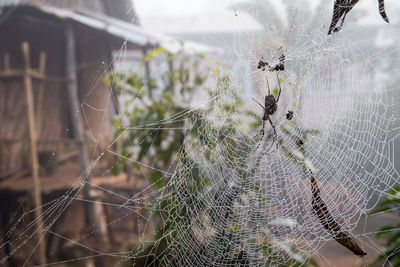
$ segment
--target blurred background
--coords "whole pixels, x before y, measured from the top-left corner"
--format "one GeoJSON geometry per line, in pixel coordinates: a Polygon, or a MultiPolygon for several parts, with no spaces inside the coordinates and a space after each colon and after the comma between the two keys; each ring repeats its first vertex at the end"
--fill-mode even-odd
{"type": "MultiPolygon", "coordinates": [[[[135,133],[127,138],[120,129],[162,119],[204,102],[208,89],[216,85],[216,79],[207,78],[218,72],[229,73],[232,84],[241,88],[240,97],[247,99],[263,93],[259,85],[264,76],[252,80],[258,61],[265,55],[272,55],[276,62],[279,55],[276,51],[282,47],[291,57],[289,64],[293,84],[292,99],[296,99],[307,84],[308,95],[302,95],[304,102],[296,111],[316,127],[324,122],[309,115],[335,108],[315,104],[320,86],[324,86],[324,98],[350,97],[343,88],[361,86],[363,90],[382,94],[380,100],[398,112],[400,105],[397,91],[400,80],[399,19],[399,3],[395,0],[385,2],[390,24],[383,22],[379,15],[376,1],[361,1],[347,17],[342,31],[326,41],[326,34],[331,18],[333,1],[303,0],[294,1],[170,0],[0,0],[0,261],[0,266],[132,266],[156,266],[155,260],[150,264],[132,260],[132,255],[160,254],[139,243],[154,236],[162,223],[158,216],[150,217],[141,210],[153,200],[148,195],[157,195],[157,179],[176,165],[176,154],[184,137],[182,132],[169,132],[146,143],[140,141],[143,136],[152,135],[154,131],[135,133]],[[329,52],[330,57],[346,60],[341,69],[334,70],[325,62],[320,70],[308,63],[314,49],[338,49],[329,52]],[[195,78],[184,81],[182,73],[194,71],[195,78]],[[319,82],[326,78],[343,82],[339,85],[319,82]],[[177,138],[166,149],[163,141],[177,138]],[[146,166],[153,166],[162,172],[151,172],[146,166]],[[146,91],[126,90],[127,85],[146,91]],[[137,104],[141,108],[135,111],[130,108],[137,104]],[[136,104],[136,98],[145,102],[136,104]],[[180,107],[175,102],[186,103],[180,107]],[[131,199],[141,199],[133,204],[131,199]],[[313,107],[311,111],[301,107],[313,107]],[[152,106],[145,108],[151,100],[152,106]]],[[[347,266],[361,266],[364,260],[353,255],[332,240],[311,255],[315,261],[303,264],[347,266]]],[[[378,232],[381,226],[399,224],[400,220],[392,207],[378,216],[362,218],[359,226],[361,235],[370,232],[378,232]]],[[[383,152],[399,171],[400,139],[398,133],[388,128],[388,147],[383,152]]],[[[365,261],[374,262],[386,240],[371,235],[375,247],[365,261]]],[[[391,255],[382,258],[390,261],[399,253],[397,235],[391,255]]],[[[398,125],[397,115],[384,113],[385,118],[392,116],[398,125]]],[[[371,202],[377,202],[381,199],[377,194],[371,202]]],[[[283,106],[290,107],[288,99],[283,106]]]]}

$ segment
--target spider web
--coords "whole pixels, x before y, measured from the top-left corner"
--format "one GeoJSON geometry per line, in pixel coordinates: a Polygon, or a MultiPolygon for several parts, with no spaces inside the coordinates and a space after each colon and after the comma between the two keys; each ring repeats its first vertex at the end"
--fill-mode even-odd
{"type": "MultiPolygon", "coordinates": [[[[321,197],[326,203],[333,218],[367,253],[375,256],[382,253],[382,248],[374,237],[380,228],[369,223],[386,217],[391,210],[369,216],[381,197],[396,184],[399,177],[396,167],[400,129],[399,105],[400,99],[393,72],[399,65],[399,46],[394,44],[375,49],[366,46],[372,44],[376,48],[379,44],[352,21],[350,15],[341,32],[328,37],[326,33],[332,3],[322,4],[311,9],[302,0],[288,6],[287,23],[272,20],[274,15],[267,2],[255,1],[248,5],[233,4],[232,14],[238,25],[246,12],[252,14],[265,28],[259,33],[235,32],[233,45],[222,57],[234,66],[219,70],[232,81],[222,91],[220,81],[210,70],[209,79],[215,93],[205,101],[194,101],[189,108],[162,121],[152,121],[139,125],[126,125],[122,133],[152,129],[156,137],[157,131],[178,121],[185,121],[186,137],[179,150],[180,158],[161,170],[166,185],[158,188],[152,180],[146,188],[127,196],[93,184],[96,189],[113,195],[120,203],[104,202],[99,203],[128,211],[140,217],[144,225],[138,234],[140,241],[132,249],[119,252],[103,252],[82,241],[101,229],[92,228],[81,240],[64,239],[84,247],[95,254],[89,257],[76,257],[54,264],[69,264],[92,257],[104,256],[118,258],[116,266],[144,261],[146,265],[177,266],[286,266],[308,263],[312,256],[322,265],[335,265],[320,252],[332,237],[312,210],[311,169],[321,191],[321,197]],[[281,53],[286,55],[285,70],[279,73],[282,89],[278,110],[270,117],[277,130],[278,140],[273,143],[271,126],[267,121],[264,138],[254,137],[260,128],[246,124],[245,109],[258,114],[260,124],[263,112],[252,98],[262,103],[266,93],[266,77],[273,88],[277,88],[276,74],[258,70],[257,65],[260,58],[276,64],[281,53]],[[246,108],[224,109],[224,104],[229,104],[238,97],[242,99],[246,108]],[[147,233],[153,222],[169,226],[159,229],[155,236],[147,233]],[[288,110],[295,112],[293,120],[287,120],[285,115],[288,110]],[[148,250],[149,244],[155,244],[148,250]]],[[[127,158],[112,148],[122,135],[118,135],[98,157],[94,157],[88,170],[76,179],[75,187],[62,197],[45,203],[43,217],[46,234],[59,235],[50,228],[74,201],[88,201],[79,196],[84,178],[108,153],[140,166],[140,175],[150,182],[148,171],[156,168],[151,162],[139,161],[135,157],[127,158]]],[[[39,245],[27,247],[26,243],[36,237],[35,221],[24,221],[35,210],[28,210],[14,218],[13,227],[6,233],[10,235],[24,222],[23,231],[17,233],[15,249],[3,258],[1,262],[21,250],[27,251],[26,266],[39,245]]],[[[226,47],[231,41],[204,33],[204,40],[226,47]]],[[[127,53],[123,46],[110,64],[123,62],[127,53]]],[[[94,81],[90,92],[94,92],[109,68],[103,71],[101,66],[98,80],[94,81]]],[[[156,62],[152,66],[152,76],[156,76],[165,66],[156,62]]],[[[108,225],[125,222],[126,216],[114,216],[108,225]]],[[[392,27],[385,25],[387,37],[399,32],[392,27]]],[[[83,101],[80,112],[96,108],[83,101]]],[[[394,6],[390,16],[400,10],[394,6]]],[[[109,108],[101,107],[98,111],[106,112],[109,108]]],[[[377,10],[372,4],[368,9],[377,10]]],[[[344,254],[349,252],[338,249],[344,254]]]]}

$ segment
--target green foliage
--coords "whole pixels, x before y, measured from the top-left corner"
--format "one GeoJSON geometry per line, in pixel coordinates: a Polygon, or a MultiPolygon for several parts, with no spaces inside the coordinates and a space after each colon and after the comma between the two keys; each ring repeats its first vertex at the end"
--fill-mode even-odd
{"type": "Polygon", "coordinates": [[[383,252],[379,255],[375,262],[379,262],[384,261],[384,265],[396,266],[400,266],[400,215],[399,211],[400,205],[400,186],[396,186],[388,193],[374,211],[369,214],[376,214],[384,212],[393,214],[399,217],[399,223],[394,225],[387,225],[380,228],[376,235],[379,239],[385,240],[385,243],[382,249],[383,252]]]}
{"type": "MultiPolygon", "coordinates": [[[[179,248],[179,254],[185,255],[189,263],[192,258],[199,258],[192,253],[201,254],[203,259],[210,259],[218,265],[237,264],[248,267],[250,259],[242,242],[255,242],[252,238],[247,227],[243,227],[234,206],[236,202],[240,204],[240,196],[246,194],[255,207],[272,207],[256,187],[251,192],[242,190],[250,187],[253,171],[248,172],[246,159],[252,155],[251,146],[253,135],[237,137],[236,133],[239,128],[249,126],[255,132],[261,126],[261,115],[246,109],[239,94],[240,88],[233,90],[230,76],[223,73],[218,65],[214,71],[216,78],[216,85],[214,91],[206,87],[208,70],[204,71],[205,59],[203,55],[186,55],[181,51],[173,55],[164,49],[155,49],[146,55],[143,62],[163,59],[167,65],[177,67],[161,73],[159,77],[148,79],[138,73],[127,75],[113,72],[106,81],[114,87],[119,97],[125,101],[120,108],[123,113],[114,122],[116,137],[119,141],[122,156],[112,169],[113,173],[127,171],[132,162],[127,159],[133,158],[135,162],[145,162],[151,167],[146,175],[155,188],[172,193],[156,200],[150,208],[153,212],[153,216],[161,216],[163,223],[157,230],[154,240],[144,247],[142,243],[131,244],[132,254],[132,262],[137,266],[159,266],[163,263],[159,260],[169,261],[172,266],[180,264],[167,257],[177,253],[172,251],[174,242],[179,248]],[[187,152],[187,142],[190,146],[191,151],[198,151],[197,156],[211,164],[219,165],[221,160],[230,164],[230,171],[237,177],[241,177],[242,185],[230,187],[225,180],[216,188],[211,184],[212,178],[202,171],[203,166],[187,152]],[[209,244],[219,244],[222,253],[207,254],[216,249],[207,249],[207,242],[200,243],[196,236],[196,231],[206,232],[213,228],[216,232],[209,237],[209,244]],[[194,92],[207,92],[209,100],[203,109],[190,110],[190,102],[194,92]],[[215,191],[215,197],[212,203],[206,202],[203,195],[210,190],[215,191]],[[168,169],[168,173],[174,173],[173,177],[164,177],[163,172],[168,169]],[[203,225],[208,225],[208,229],[194,229],[203,225]],[[192,251],[192,247],[198,247],[200,251],[192,251]],[[237,237],[251,236],[249,240],[237,237]],[[134,126],[127,129],[121,125],[134,126]]],[[[308,257],[294,252],[296,248],[273,246],[273,250],[268,242],[285,243],[271,233],[264,233],[261,237],[264,241],[257,250],[261,257],[267,257],[272,262],[286,262],[290,259],[291,266],[302,266],[308,257]],[[290,258],[294,254],[298,258],[290,258]]],[[[250,216],[256,217],[260,214],[253,209],[250,216]]],[[[259,222],[264,220],[257,217],[259,222]]]]}
{"type": "MultiPolygon", "coordinates": [[[[179,61],[178,68],[170,69],[162,73],[160,77],[146,79],[144,75],[135,72],[129,75],[118,73],[111,73],[106,80],[108,84],[113,86],[120,99],[124,99],[120,108],[123,112],[113,121],[116,132],[115,136],[122,144],[119,153],[123,156],[113,167],[112,172],[116,174],[127,169],[126,165],[130,162],[126,159],[134,157],[139,163],[144,160],[156,169],[164,169],[170,165],[183,142],[185,133],[185,120],[167,120],[174,115],[186,111],[188,107],[189,98],[195,87],[201,87],[206,80],[206,76],[201,74],[198,70],[198,61],[201,56],[191,57],[189,63],[189,58],[181,51],[174,55],[164,49],[158,48],[151,51],[143,57],[143,62],[161,57],[165,64],[179,61]],[[136,128],[125,128],[121,126],[121,120],[124,120],[124,125],[132,125],[136,128]]],[[[157,177],[161,180],[162,176],[159,172],[152,171],[149,176],[154,183],[157,177]]],[[[163,186],[157,182],[157,186],[163,186]]]]}

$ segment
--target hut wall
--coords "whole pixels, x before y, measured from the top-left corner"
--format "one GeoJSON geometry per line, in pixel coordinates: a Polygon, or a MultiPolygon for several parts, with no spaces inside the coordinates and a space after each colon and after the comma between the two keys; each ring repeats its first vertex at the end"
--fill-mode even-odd
{"type": "Polygon", "coordinates": [[[29,152],[28,142],[24,142],[27,137],[27,122],[26,118],[25,105],[23,101],[21,101],[21,93],[22,82],[14,79],[6,82],[0,81],[0,119],[1,123],[0,132],[0,178],[11,174],[26,167],[27,160],[26,155],[29,155],[28,150],[29,152]]]}
{"type": "MultiPolygon", "coordinates": [[[[45,51],[47,55],[47,67],[46,74],[60,77],[64,73],[63,46],[63,37],[59,25],[48,20],[42,21],[36,18],[20,14],[16,14],[0,26],[0,71],[4,69],[4,62],[5,54],[9,54],[11,70],[23,70],[24,66],[21,48],[21,42],[29,41],[31,52],[31,68],[38,68],[40,53],[45,51]]],[[[21,77],[0,78],[0,116],[2,124],[0,128],[0,145],[1,149],[0,156],[0,178],[14,173],[28,167],[29,143],[27,111],[23,81],[21,77]]],[[[64,86],[63,82],[43,81],[44,91],[42,105],[38,106],[38,93],[40,81],[33,79],[35,113],[43,115],[36,118],[39,151],[48,150],[57,151],[59,141],[63,138],[69,138],[68,125],[68,114],[62,111],[66,109],[64,86]]]]}
{"type": "MultiPolygon", "coordinates": [[[[38,146],[39,152],[58,152],[59,158],[63,153],[70,154],[72,145],[74,146],[71,128],[71,117],[69,113],[68,95],[66,90],[65,63],[65,41],[63,21],[33,10],[28,9],[17,12],[0,26],[0,71],[4,70],[4,58],[6,53],[10,55],[11,70],[22,70],[24,66],[21,49],[21,44],[24,40],[29,42],[31,50],[31,67],[37,69],[39,64],[40,53],[44,51],[47,55],[46,75],[51,78],[44,81],[33,79],[34,98],[36,113],[36,123],[38,135],[38,146]],[[38,94],[41,83],[44,87],[43,99],[39,101],[38,94]]],[[[101,32],[79,24],[74,24],[78,70],[79,102],[81,106],[87,141],[89,141],[90,152],[99,151],[109,143],[112,137],[111,112],[112,105],[111,98],[111,90],[102,80],[110,70],[111,49],[108,36],[101,32]]],[[[0,78],[0,117],[2,124],[0,128],[0,179],[29,168],[29,152],[28,126],[23,82],[22,77],[12,79],[6,78],[0,78]]]]}
{"type": "Polygon", "coordinates": [[[96,149],[97,145],[103,148],[110,143],[112,136],[111,111],[114,104],[111,100],[112,98],[112,89],[104,83],[104,79],[112,69],[110,42],[106,35],[99,31],[94,31],[87,27],[76,25],[75,32],[77,43],[77,61],[79,66],[78,70],[78,74],[80,93],[80,100],[84,113],[84,119],[86,134],[86,140],[92,145],[90,150],[96,149]]]}

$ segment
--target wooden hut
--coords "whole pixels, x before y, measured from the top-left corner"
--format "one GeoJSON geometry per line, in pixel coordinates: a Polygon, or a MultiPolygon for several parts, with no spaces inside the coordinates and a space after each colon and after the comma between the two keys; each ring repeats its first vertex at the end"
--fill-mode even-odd
{"type": "MultiPolygon", "coordinates": [[[[108,221],[104,217],[104,208],[95,201],[99,196],[93,187],[110,188],[110,192],[132,190],[124,176],[106,176],[112,163],[105,153],[113,139],[112,118],[117,103],[112,89],[103,82],[104,77],[113,67],[113,51],[124,50],[137,50],[143,53],[149,48],[162,46],[172,50],[179,47],[179,40],[147,32],[135,25],[137,20],[130,0],[8,0],[0,2],[0,198],[0,229],[2,240],[0,250],[0,265],[19,266],[24,263],[17,260],[18,253],[26,256],[22,261],[29,263],[46,264],[60,245],[61,236],[67,236],[69,240],[76,240],[68,234],[63,235],[57,234],[61,226],[75,231],[78,236],[81,223],[85,229],[96,229],[90,236],[94,245],[105,239],[111,242],[115,238],[107,232],[108,221]],[[22,225],[21,233],[16,232],[22,221],[15,218],[32,222],[29,227],[22,225]],[[78,198],[85,200],[83,206],[75,203],[78,198]],[[28,205],[30,212],[24,213],[24,205],[28,205]],[[15,241],[14,237],[28,242],[15,241]],[[76,219],[85,218],[84,223],[76,219]]],[[[95,266],[105,266],[104,260],[96,260],[95,266]]],[[[148,185],[135,181],[138,190],[148,185]]],[[[199,50],[206,48],[199,45],[199,50]]],[[[196,46],[189,42],[191,48],[196,46]]]]}
{"type": "MultiPolygon", "coordinates": [[[[11,71],[11,76],[3,73],[0,86],[1,96],[0,114],[2,123],[7,125],[0,128],[0,142],[2,146],[0,158],[0,179],[9,177],[25,169],[29,169],[29,146],[27,146],[27,116],[24,102],[20,98],[22,85],[22,79],[17,80],[14,72],[25,68],[21,44],[28,41],[30,48],[30,68],[45,72],[43,77],[33,77],[34,102],[36,119],[38,150],[46,152],[58,152],[55,156],[62,160],[65,156],[65,150],[70,151],[70,148],[60,148],[60,140],[65,145],[69,140],[73,143],[78,137],[73,134],[73,124],[78,112],[82,112],[85,140],[90,140],[98,143],[111,136],[110,116],[113,108],[111,100],[112,91],[101,80],[112,67],[111,51],[121,48],[125,38],[105,31],[105,27],[118,23],[125,24],[106,15],[108,14],[134,22],[134,13],[123,11],[129,1],[113,1],[114,5],[104,0],[72,0],[68,1],[50,0],[38,0],[24,1],[20,0],[3,3],[0,20],[0,59],[0,70],[11,71]],[[70,84],[70,75],[76,75],[76,83],[79,107],[72,107],[76,110],[69,111],[72,104],[68,99],[67,88],[70,84]],[[74,73],[67,70],[67,53],[73,53],[72,57],[74,73]],[[71,46],[67,48],[68,38],[72,38],[71,46]],[[107,26],[99,25],[102,23],[108,24],[107,26]]],[[[141,49],[147,45],[146,41],[138,42],[129,42],[130,48],[141,49]]],[[[131,24],[127,24],[121,31],[128,31],[131,24]]]]}

